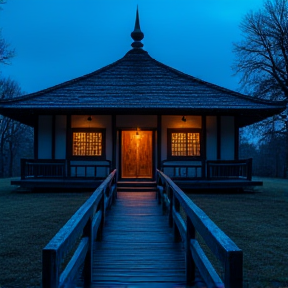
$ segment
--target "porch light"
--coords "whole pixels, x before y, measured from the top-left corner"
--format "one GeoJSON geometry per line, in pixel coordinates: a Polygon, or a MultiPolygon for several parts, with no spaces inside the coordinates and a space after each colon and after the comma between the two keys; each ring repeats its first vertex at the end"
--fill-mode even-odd
{"type": "Polygon", "coordinates": [[[186,122],[186,117],[184,115],[181,120],[184,122],[186,122]]]}

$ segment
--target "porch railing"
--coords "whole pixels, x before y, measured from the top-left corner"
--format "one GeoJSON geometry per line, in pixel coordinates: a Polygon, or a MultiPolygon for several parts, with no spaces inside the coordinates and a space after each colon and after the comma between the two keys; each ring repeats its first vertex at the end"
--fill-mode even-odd
{"type": "Polygon", "coordinates": [[[252,159],[234,160],[223,160],[207,161],[203,160],[199,161],[198,160],[192,161],[174,161],[166,160],[162,161],[161,166],[161,171],[174,180],[202,179],[213,180],[224,180],[235,179],[252,180],[252,159]]]}
{"type": "Polygon", "coordinates": [[[175,161],[165,160],[161,162],[161,169],[165,174],[174,179],[200,178],[204,178],[205,176],[205,161],[187,161],[185,164],[185,161],[175,161]]]}
{"type": "Polygon", "coordinates": [[[223,160],[211,161],[207,161],[207,179],[210,180],[216,180],[239,179],[252,180],[252,158],[248,159],[242,160],[223,160]]]}
{"type": "Polygon", "coordinates": [[[176,242],[183,241],[186,252],[186,279],[188,285],[196,284],[203,285],[200,287],[235,288],[243,288],[243,253],[229,237],[222,231],[215,224],[170,178],[161,171],[157,170],[157,193],[158,203],[162,205],[163,211],[168,213],[169,225],[174,229],[174,239],[176,242]],[[220,277],[199,244],[197,235],[198,233],[214,255],[220,261],[224,275],[220,277]]]}
{"type": "Polygon", "coordinates": [[[34,178],[62,178],[66,177],[66,160],[55,160],[41,159],[37,160],[33,159],[21,159],[21,179],[34,178]]]}
{"type": "Polygon", "coordinates": [[[94,161],[78,161],[80,162],[75,161],[54,159],[55,160],[47,159],[21,159],[21,179],[42,178],[94,178],[98,178],[103,179],[108,176],[111,171],[111,161],[107,160],[103,160],[98,163],[94,161]]]}
{"type": "Polygon", "coordinates": [[[42,288],[60,288],[69,287],[70,282],[73,282],[82,264],[84,263],[83,276],[84,280],[84,284],[90,284],[92,281],[92,258],[94,242],[96,238],[100,240],[102,236],[102,231],[104,226],[105,216],[105,212],[112,204],[117,196],[116,170],[114,170],[95,191],[92,195],[79,209],[52,239],[42,251],[42,288]],[[67,256],[75,247],[76,249],[71,259],[61,272],[61,265],[67,256]]]}

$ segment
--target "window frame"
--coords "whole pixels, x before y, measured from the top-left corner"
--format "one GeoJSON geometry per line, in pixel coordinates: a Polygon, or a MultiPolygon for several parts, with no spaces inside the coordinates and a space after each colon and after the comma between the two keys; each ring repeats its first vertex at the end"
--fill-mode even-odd
{"type": "Polygon", "coordinates": [[[93,160],[97,161],[102,160],[106,160],[106,129],[104,128],[72,128],[71,131],[71,149],[71,159],[74,160],[93,160]],[[82,155],[84,156],[78,155],[73,155],[73,133],[102,133],[102,155],[99,156],[95,155],[82,155]]]}
{"type": "Polygon", "coordinates": [[[203,157],[203,150],[202,152],[203,147],[202,130],[201,128],[167,128],[167,160],[174,160],[178,161],[189,160],[201,160],[203,157]],[[200,145],[200,155],[198,156],[172,156],[172,133],[199,133],[200,145]]]}

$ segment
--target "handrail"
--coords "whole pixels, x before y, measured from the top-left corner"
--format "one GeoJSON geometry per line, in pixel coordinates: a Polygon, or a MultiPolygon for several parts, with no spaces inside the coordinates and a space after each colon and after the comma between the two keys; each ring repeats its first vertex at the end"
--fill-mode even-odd
{"type": "Polygon", "coordinates": [[[169,225],[174,228],[174,237],[176,241],[184,241],[186,252],[186,276],[187,284],[193,284],[197,279],[196,271],[199,271],[201,277],[206,283],[207,287],[223,287],[222,280],[227,288],[242,288],[243,274],[243,253],[229,237],[221,230],[215,224],[170,178],[161,171],[157,169],[158,195],[158,200],[162,205],[163,209],[169,212],[169,225]],[[196,231],[200,234],[207,245],[213,253],[220,261],[224,268],[224,279],[221,280],[196,240],[196,231]],[[187,216],[187,224],[183,219],[180,213],[180,205],[183,208],[187,216]]]}
{"type": "Polygon", "coordinates": [[[84,263],[84,283],[91,283],[92,271],[91,263],[93,248],[93,243],[96,238],[101,240],[103,227],[105,219],[105,210],[110,207],[116,198],[116,170],[114,170],[102,183],[89,198],[51,240],[42,251],[42,288],[58,288],[63,287],[74,279],[80,266],[84,263]],[[80,236],[80,242],[70,261],[62,273],[60,272],[61,264],[65,257],[74,247],[80,236]]]}

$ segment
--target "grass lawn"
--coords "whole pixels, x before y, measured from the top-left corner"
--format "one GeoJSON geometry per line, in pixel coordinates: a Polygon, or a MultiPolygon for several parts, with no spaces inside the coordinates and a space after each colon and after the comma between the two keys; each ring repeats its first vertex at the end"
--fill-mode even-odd
{"type": "Polygon", "coordinates": [[[284,288],[288,287],[288,180],[282,179],[258,178],[256,179],[265,181],[263,187],[256,187],[251,193],[239,194],[189,194],[189,197],[230,237],[243,252],[244,258],[244,288],[257,287],[280,287],[284,288]]]}
{"type": "MultiPolygon", "coordinates": [[[[288,287],[288,231],[287,227],[288,221],[288,180],[276,179],[264,179],[264,186],[256,188],[251,193],[237,194],[188,194],[191,198],[244,252],[244,275],[245,283],[244,288],[259,287],[288,287]]],[[[22,193],[9,184],[11,179],[0,179],[0,288],[31,287],[40,287],[41,279],[41,255],[42,249],[92,193],[22,193]]]]}
{"type": "Polygon", "coordinates": [[[50,240],[85,201],[92,193],[20,193],[15,187],[10,185],[11,179],[0,179],[0,288],[20,287],[40,287],[41,279],[42,261],[41,256],[42,250],[50,240]]]}

